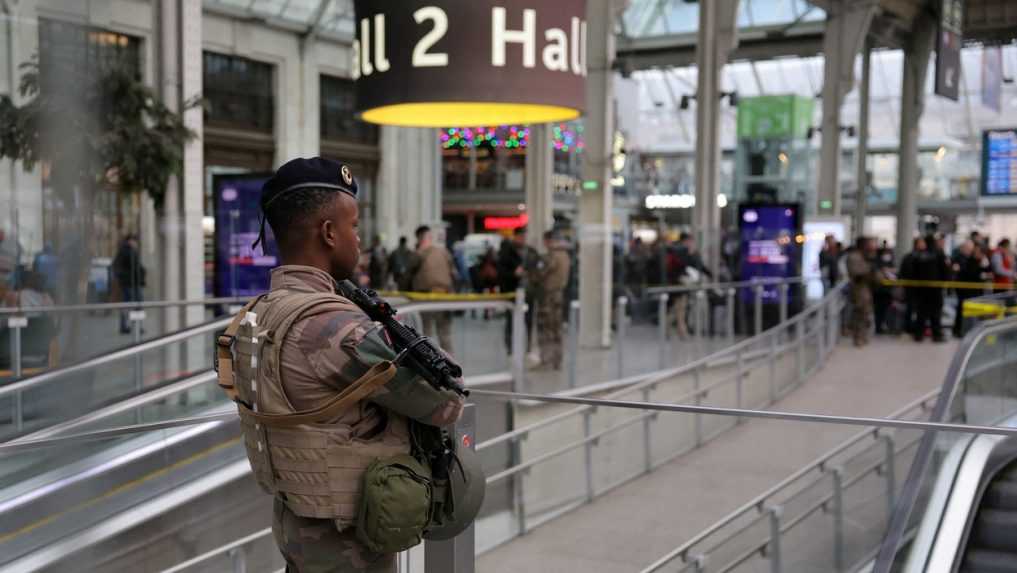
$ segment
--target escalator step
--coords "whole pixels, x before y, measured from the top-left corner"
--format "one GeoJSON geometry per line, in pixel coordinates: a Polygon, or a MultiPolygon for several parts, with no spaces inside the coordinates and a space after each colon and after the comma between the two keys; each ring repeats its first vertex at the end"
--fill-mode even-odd
{"type": "MultiPolygon", "coordinates": [[[[978,513],[969,544],[973,547],[998,551],[1011,552],[1017,549],[1017,512],[983,508],[978,513]]],[[[1015,571],[1017,571],[1017,562],[1015,562],[1015,571]]]]}
{"type": "Polygon", "coordinates": [[[989,509],[1000,509],[1013,511],[1017,511],[1017,481],[996,481],[989,486],[982,501],[982,507],[989,509]]]}
{"type": "Polygon", "coordinates": [[[967,553],[959,573],[1017,573],[1017,553],[999,552],[980,549],[970,549],[967,553]]]}

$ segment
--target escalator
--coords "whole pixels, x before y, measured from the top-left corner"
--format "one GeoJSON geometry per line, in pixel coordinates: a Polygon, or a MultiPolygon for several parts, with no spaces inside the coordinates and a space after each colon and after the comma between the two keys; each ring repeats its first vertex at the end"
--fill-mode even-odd
{"type": "Polygon", "coordinates": [[[967,535],[963,545],[965,549],[959,560],[959,573],[1017,573],[1017,452],[1010,448],[1005,448],[990,458],[979,492],[980,496],[977,507],[969,521],[967,535]]]}

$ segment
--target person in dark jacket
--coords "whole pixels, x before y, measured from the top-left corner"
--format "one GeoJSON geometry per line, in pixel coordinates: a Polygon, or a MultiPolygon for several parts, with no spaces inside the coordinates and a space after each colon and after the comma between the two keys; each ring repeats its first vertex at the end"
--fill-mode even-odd
{"type": "MultiPolygon", "coordinates": [[[[142,289],[145,285],[145,275],[146,271],[140,260],[138,238],[134,235],[128,235],[121,243],[112,264],[112,274],[122,292],[122,302],[140,302],[142,298],[142,289]]],[[[128,321],[128,312],[125,308],[121,313],[120,322],[120,332],[128,335],[131,331],[128,321]]]]}
{"type": "MultiPolygon", "coordinates": [[[[918,237],[913,240],[913,250],[902,258],[899,275],[900,280],[916,280],[916,262],[921,255],[926,249],[926,244],[924,238],[918,237]]],[[[904,327],[906,332],[913,333],[915,326],[917,310],[917,298],[919,289],[916,287],[904,287],[905,301],[904,327]]]]}
{"type": "MultiPolygon", "coordinates": [[[[958,250],[958,257],[954,264],[955,278],[957,282],[974,283],[990,283],[993,276],[990,260],[980,245],[969,240],[961,244],[958,250]]],[[[957,305],[954,323],[952,329],[953,336],[959,339],[965,334],[963,309],[965,300],[979,296],[981,289],[957,288],[956,292],[957,296],[957,305]]]]}
{"type": "MultiPolygon", "coordinates": [[[[523,282],[526,274],[527,265],[537,258],[536,252],[525,244],[526,228],[516,228],[511,241],[502,241],[497,258],[497,270],[499,291],[503,293],[514,293],[517,289],[525,286],[523,282]]],[[[528,307],[525,317],[526,333],[530,332],[532,324],[532,310],[534,306],[532,289],[526,289],[526,300],[528,307]]],[[[507,313],[504,334],[504,342],[507,350],[511,352],[512,344],[512,313],[507,313]]],[[[528,350],[530,337],[526,337],[528,350]]]]}
{"type": "MultiPolygon", "coordinates": [[[[929,327],[934,342],[944,342],[941,326],[941,319],[944,301],[943,289],[939,287],[923,286],[917,288],[916,298],[917,314],[913,332],[916,342],[921,342],[924,337],[925,328],[929,327]]],[[[921,281],[946,281],[949,277],[949,269],[947,257],[940,248],[936,237],[930,236],[925,239],[926,249],[919,254],[914,263],[914,269],[915,279],[921,281]]]]}
{"type": "Polygon", "coordinates": [[[401,291],[409,291],[411,287],[412,275],[411,270],[415,253],[408,248],[408,238],[404,236],[399,238],[399,246],[389,255],[387,267],[387,272],[391,274],[397,289],[401,291]]]}

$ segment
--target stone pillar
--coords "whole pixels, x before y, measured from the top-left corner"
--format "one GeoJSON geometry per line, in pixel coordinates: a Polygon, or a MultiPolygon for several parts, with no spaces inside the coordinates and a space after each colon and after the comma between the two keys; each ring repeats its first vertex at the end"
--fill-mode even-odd
{"type": "Polygon", "coordinates": [[[586,144],[582,171],[584,184],[579,199],[579,256],[580,344],[586,347],[607,347],[611,344],[612,240],[613,191],[610,182],[612,172],[611,157],[614,128],[613,101],[613,63],[615,47],[614,30],[615,0],[587,0],[587,14],[588,32],[587,36],[588,72],[586,87],[586,109],[585,124],[586,144]]]}
{"type": "Polygon", "coordinates": [[[923,15],[916,18],[908,43],[905,47],[902,83],[902,107],[900,125],[896,252],[898,261],[911,249],[911,241],[917,229],[917,212],[916,195],[918,183],[918,147],[919,125],[925,102],[925,85],[930,56],[935,38],[936,24],[929,15],[923,15]]]}
{"type": "Polygon", "coordinates": [[[377,187],[375,191],[377,220],[375,230],[385,238],[386,248],[392,249],[396,247],[400,236],[407,236],[411,248],[414,243],[414,230],[423,223],[433,227],[442,225],[441,160],[439,139],[437,130],[429,128],[412,128],[381,126],[380,131],[380,142],[381,156],[377,187]]]}
{"type": "Polygon", "coordinates": [[[840,171],[841,150],[840,139],[840,111],[846,96],[853,88],[855,56],[861,48],[878,5],[878,2],[850,0],[832,0],[828,7],[823,53],[825,60],[824,69],[822,134],[818,196],[818,214],[839,216],[841,212],[840,171]]]}
{"type": "Polygon", "coordinates": [[[857,238],[865,234],[865,219],[868,183],[867,159],[869,132],[871,69],[871,42],[866,42],[862,55],[862,76],[859,88],[859,116],[856,171],[857,187],[856,201],[854,217],[854,231],[853,236],[857,238]]]}
{"type": "Polygon", "coordinates": [[[553,228],[553,190],[552,186],[553,164],[553,153],[549,123],[529,126],[530,133],[525,162],[525,199],[529,221],[527,227],[527,244],[541,251],[543,233],[553,228]]]}
{"type": "Polygon", "coordinates": [[[693,225],[701,251],[708,266],[716,269],[720,260],[720,244],[721,240],[720,215],[717,199],[719,187],[720,133],[720,85],[721,73],[731,51],[737,44],[736,23],[738,8],[738,0],[717,0],[709,2],[700,2],[696,52],[698,76],[696,102],[696,126],[697,142],[695,154],[695,203],[693,217],[693,225]]]}

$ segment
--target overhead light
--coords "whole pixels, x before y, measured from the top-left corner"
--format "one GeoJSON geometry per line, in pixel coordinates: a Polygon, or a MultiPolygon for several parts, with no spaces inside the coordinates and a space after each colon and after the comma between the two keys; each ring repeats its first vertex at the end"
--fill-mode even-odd
{"type": "Polygon", "coordinates": [[[690,194],[675,194],[673,195],[650,195],[645,198],[645,207],[649,209],[687,209],[695,206],[695,196],[690,194]]]}
{"type": "Polygon", "coordinates": [[[945,156],[947,151],[945,147],[946,146],[940,146],[936,152],[934,158],[937,162],[942,161],[942,160],[945,156]]]}
{"type": "Polygon", "coordinates": [[[725,194],[721,193],[717,197],[717,208],[725,208],[728,204],[728,200],[725,194]]]}

